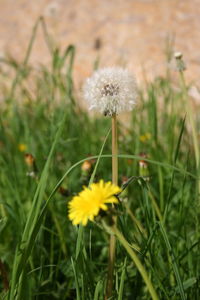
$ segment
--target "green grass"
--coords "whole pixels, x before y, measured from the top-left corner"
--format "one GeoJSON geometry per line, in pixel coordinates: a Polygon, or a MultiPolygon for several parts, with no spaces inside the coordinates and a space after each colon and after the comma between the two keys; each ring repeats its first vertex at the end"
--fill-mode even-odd
{"type": "MultiPolygon", "coordinates": [[[[0,108],[0,269],[0,298],[8,300],[51,299],[79,299],[84,300],[103,299],[106,283],[109,235],[91,222],[86,228],[79,229],[73,226],[67,217],[67,202],[90,181],[107,180],[111,180],[111,155],[110,118],[100,116],[91,118],[86,111],[79,107],[73,88],[73,64],[75,56],[75,48],[71,45],[62,54],[59,49],[55,49],[47,32],[44,21],[40,18],[33,31],[33,35],[23,63],[19,64],[13,59],[9,58],[1,62],[0,75],[3,84],[0,92],[4,101],[0,108]],[[38,27],[42,26],[53,62],[48,68],[43,66],[37,72],[28,64],[38,27]],[[25,152],[33,155],[36,161],[37,171],[35,178],[26,175],[30,171],[24,160],[24,152],[19,151],[19,143],[28,146],[25,152]],[[82,174],[81,165],[89,156],[93,163],[90,174],[82,174]],[[68,190],[68,196],[63,196],[59,189],[59,185],[68,190]],[[16,75],[12,78],[4,69],[4,65],[16,75]],[[98,163],[94,164],[94,157],[98,163]]],[[[199,170],[196,140],[199,131],[197,116],[193,115],[192,131],[185,99],[187,99],[187,86],[172,82],[169,69],[166,77],[158,78],[152,83],[148,83],[140,92],[137,108],[131,113],[130,127],[119,123],[119,176],[121,185],[123,176],[132,178],[123,193],[124,202],[120,205],[118,227],[134,250],[145,267],[160,299],[200,299],[200,236],[199,219],[200,215],[199,196],[199,170]],[[142,178],[139,163],[141,153],[146,153],[150,180],[146,181],[142,178]],[[146,140],[140,138],[148,133],[146,140]]],[[[115,271],[114,299],[151,299],[145,283],[133,262],[121,244],[118,242],[115,271]]]]}

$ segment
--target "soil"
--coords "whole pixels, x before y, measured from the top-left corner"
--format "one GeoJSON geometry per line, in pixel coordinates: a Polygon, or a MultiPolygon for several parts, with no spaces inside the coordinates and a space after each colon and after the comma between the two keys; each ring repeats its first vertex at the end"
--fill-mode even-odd
{"type": "MultiPolygon", "coordinates": [[[[198,87],[200,82],[200,0],[74,0],[57,0],[52,1],[46,0],[0,0],[0,57],[5,57],[8,53],[19,61],[23,60],[31,35],[33,27],[39,16],[44,16],[47,27],[55,44],[63,50],[70,44],[74,44],[76,48],[76,53],[74,69],[75,85],[79,88],[86,77],[90,75],[94,66],[94,62],[98,60],[100,67],[118,65],[128,67],[136,76],[139,82],[152,79],[163,74],[166,70],[167,61],[166,54],[169,50],[182,52],[187,66],[186,76],[188,81],[194,81],[198,87]]],[[[34,65],[41,64],[48,64],[50,57],[40,26],[30,59],[30,63],[34,65]]],[[[194,98],[200,101],[198,89],[193,90],[194,98]]]]}

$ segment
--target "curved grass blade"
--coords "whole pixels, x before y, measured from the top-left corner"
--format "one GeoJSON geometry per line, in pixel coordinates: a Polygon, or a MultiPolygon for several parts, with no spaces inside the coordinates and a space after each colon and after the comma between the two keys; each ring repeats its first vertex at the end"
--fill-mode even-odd
{"type": "MultiPolygon", "coordinates": [[[[172,191],[174,179],[175,173],[175,168],[172,173],[170,184],[168,196],[167,198],[166,205],[164,213],[164,222],[165,222],[167,215],[167,211],[168,213],[170,199],[172,191]]],[[[181,130],[179,136],[174,157],[174,165],[176,165],[176,163],[178,156],[180,148],[182,138],[184,129],[185,121],[186,117],[185,117],[182,122],[181,130]]]]}

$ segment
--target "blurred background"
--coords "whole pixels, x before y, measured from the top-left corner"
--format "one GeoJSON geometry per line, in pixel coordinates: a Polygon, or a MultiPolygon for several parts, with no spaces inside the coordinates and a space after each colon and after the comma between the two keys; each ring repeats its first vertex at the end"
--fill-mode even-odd
{"type": "MultiPolygon", "coordinates": [[[[194,0],[100,0],[37,0],[33,1],[25,0],[0,0],[0,57],[4,58],[8,55],[15,58],[19,62],[23,60],[31,35],[33,27],[39,16],[44,16],[48,30],[55,44],[63,50],[70,44],[74,44],[76,48],[76,55],[74,69],[75,86],[79,88],[85,78],[90,75],[94,67],[95,62],[102,66],[111,66],[116,64],[127,67],[136,74],[139,82],[152,79],[166,71],[166,65],[173,51],[182,51],[187,67],[185,77],[198,86],[200,82],[200,17],[200,0],[194,0]]],[[[34,65],[47,64],[51,60],[41,28],[39,28],[29,62],[34,65]]],[[[197,87],[193,86],[189,91],[194,100],[200,103],[200,95],[197,87]]]]}

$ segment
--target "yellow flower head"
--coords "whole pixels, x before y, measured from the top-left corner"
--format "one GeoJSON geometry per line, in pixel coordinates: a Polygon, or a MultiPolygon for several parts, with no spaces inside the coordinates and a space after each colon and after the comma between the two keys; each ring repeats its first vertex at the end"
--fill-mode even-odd
{"type": "Polygon", "coordinates": [[[150,133],[146,133],[146,134],[140,136],[140,141],[145,143],[146,142],[151,139],[151,134],[150,133]]]}
{"type": "Polygon", "coordinates": [[[19,144],[18,146],[18,150],[21,152],[25,152],[27,148],[28,147],[24,144],[19,144]]]}
{"type": "Polygon", "coordinates": [[[117,199],[114,195],[122,191],[120,188],[110,182],[105,183],[102,179],[100,182],[91,184],[89,188],[85,187],[82,191],[69,202],[69,218],[74,225],[81,224],[85,226],[89,220],[93,221],[95,216],[97,216],[100,210],[108,210],[108,206],[105,204],[114,203],[118,203],[117,199]]]}

